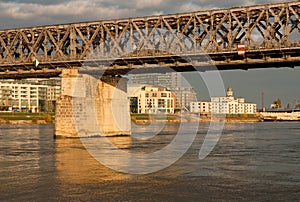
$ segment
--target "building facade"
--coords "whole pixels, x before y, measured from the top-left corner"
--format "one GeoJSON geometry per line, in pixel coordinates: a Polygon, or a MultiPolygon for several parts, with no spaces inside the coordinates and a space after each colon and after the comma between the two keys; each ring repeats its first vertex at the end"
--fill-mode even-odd
{"type": "Polygon", "coordinates": [[[176,99],[174,94],[170,91],[163,87],[149,86],[141,86],[143,87],[136,88],[136,89],[130,96],[129,94],[130,103],[130,107],[131,113],[135,113],[144,114],[142,113],[151,114],[174,114],[175,105],[176,99]]]}
{"type": "Polygon", "coordinates": [[[166,74],[159,73],[139,74],[134,74],[130,75],[130,84],[132,85],[143,84],[148,85],[161,86],[167,88],[181,87],[182,85],[182,77],[181,73],[177,72],[173,72],[169,73],[164,73],[166,74]]]}
{"type": "Polygon", "coordinates": [[[176,97],[175,109],[179,110],[180,111],[185,110],[189,110],[190,104],[190,102],[192,102],[196,100],[196,94],[193,89],[192,87],[183,86],[183,80],[182,73],[178,72],[173,72],[169,73],[162,74],[162,73],[140,74],[134,74],[130,76],[130,84],[132,85],[136,85],[140,84],[149,85],[160,86],[164,87],[174,93],[175,93],[176,97]]]}
{"type": "Polygon", "coordinates": [[[239,98],[235,99],[233,95],[233,92],[231,88],[228,88],[227,92],[227,96],[223,97],[211,97],[211,102],[191,102],[190,105],[190,112],[195,113],[210,114],[208,113],[221,114],[255,114],[257,109],[257,105],[253,103],[245,103],[245,99],[243,98],[239,98]]]}
{"type": "Polygon", "coordinates": [[[12,80],[0,80],[0,100],[1,106],[0,111],[16,111],[31,112],[50,111],[54,111],[56,98],[60,97],[60,87],[59,83],[55,86],[43,84],[38,80],[22,80],[18,81],[12,80]]]}
{"type": "Polygon", "coordinates": [[[191,102],[195,102],[197,100],[196,98],[196,94],[193,89],[194,88],[188,87],[176,87],[174,88],[170,88],[169,90],[174,93],[175,93],[176,97],[176,103],[175,108],[181,111],[189,111],[190,105],[191,102]]]}

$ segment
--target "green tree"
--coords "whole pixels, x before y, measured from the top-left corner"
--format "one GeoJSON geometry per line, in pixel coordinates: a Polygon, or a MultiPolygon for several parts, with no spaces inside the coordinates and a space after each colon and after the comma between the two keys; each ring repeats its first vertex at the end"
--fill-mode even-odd
{"type": "Polygon", "coordinates": [[[277,108],[282,108],[281,98],[280,100],[279,98],[272,103],[277,106],[275,107],[277,108]]]}
{"type": "Polygon", "coordinates": [[[282,106],[281,99],[278,98],[277,100],[278,108],[282,108],[282,106]]]}

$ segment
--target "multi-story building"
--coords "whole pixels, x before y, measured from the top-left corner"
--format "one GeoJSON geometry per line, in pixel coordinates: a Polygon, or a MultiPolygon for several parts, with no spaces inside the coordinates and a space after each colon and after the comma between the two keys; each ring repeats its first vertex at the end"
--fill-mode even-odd
{"type": "Polygon", "coordinates": [[[50,101],[55,101],[61,94],[61,87],[59,86],[48,86],[47,91],[47,100],[50,101]]]}
{"type": "Polygon", "coordinates": [[[169,73],[164,73],[166,74],[159,73],[139,74],[134,74],[130,75],[130,84],[132,85],[143,84],[148,85],[161,86],[166,88],[181,87],[182,83],[182,77],[181,73],[177,72],[173,72],[169,73]]]}
{"type": "Polygon", "coordinates": [[[40,84],[39,80],[22,80],[18,81],[12,80],[0,80],[0,101],[2,106],[0,110],[11,111],[26,111],[30,112],[49,111],[54,111],[55,107],[55,102],[56,98],[60,95],[60,86],[49,86],[44,84],[40,84]]]}
{"type": "Polygon", "coordinates": [[[196,94],[193,89],[192,87],[183,86],[182,81],[183,81],[182,74],[179,72],[170,72],[172,73],[167,73],[163,74],[159,73],[145,74],[134,74],[130,76],[130,84],[132,85],[136,85],[140,84],[148,85],[161,86],[166,88],[172,92],[175,93],[176,97],[176,103],[175,108],[178,110],[185,110],[189,108],[190,106],[190,102],[195,101],[196,99],[196,94]]]}
{"type": "Polygon", "coordinates": [[[196,94],[193,89],[194,88],[188,87],[177,87],[173,88],[169,88],[170,91],[174,93],[175,93],[176,97],[176,107],[174,108],[181,110],[189,111],[190,105],[191,102],[195,102],[196,100],[196,94]]]}
{"type": "Polygon", "coordinates": [[[1,103],[6,106],[8,110],[21,111],[29,111],[38,112],[39,110],[40,102],[45,99],[44,95],[47,90],[47,86],[41,85],[34,85],[25,83],[21,84],[22,83],[8,82],[0,82],[0,87],[2,91],[1,103]]]}
{"type": "Polygon", "coordinates": [[[170,91],[163,87],[149,86],[143,86],[138,88],[134,87],[134,89],[135,89],[129,97],[130,101],[130,107],[131,113],[137,113],[158,114],[174,114],[175,102],[176,99],[174,94],[170,91]]]}
{"type": "Polygon", "coordinates": [[[245,99],[243,98],[239,98],[235,99],[233,95],[233,92],[231,88],[228,88],[227,92],[227,96],[223,97],[211,97],[211,102],[191,102],[190,105],[190,111],[193,113],[198,113],[207,114],[211,113],[218,114],[255,114],[257,108],[256,104],[252,103],[245,103],[245,99]]]}

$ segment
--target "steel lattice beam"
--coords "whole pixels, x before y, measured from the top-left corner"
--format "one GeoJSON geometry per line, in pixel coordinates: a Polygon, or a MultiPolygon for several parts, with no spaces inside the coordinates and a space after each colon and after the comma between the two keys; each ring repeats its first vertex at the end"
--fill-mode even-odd
{"type": "Polygon", "coordinates": [[[243,69],[273,66],[295,66],[300,64],[300,2],[290,2],[255,6],[213,10],[170,15],[92,22],[14,29],[0,31],[0,77],[7,78],[17,75],[31,76],[38,75],[48,76],[58,74],[62,68],[78,67],[85,63],[100,67],[110,67],[106,74],[123,74],[134,68],[143,68],[158,65],[164,65],[180,71],[190,71],[192,66],[201,66],[204,61],[216,66],[220,69],[232,69],[239,68],[243,69]],[[237,54],[237,47],[239,43],[245,44],[246,54],[242,57],[237,54]],[[32,62],[36,58],[40,63],[39,67],[34,67],[32,62]]]}

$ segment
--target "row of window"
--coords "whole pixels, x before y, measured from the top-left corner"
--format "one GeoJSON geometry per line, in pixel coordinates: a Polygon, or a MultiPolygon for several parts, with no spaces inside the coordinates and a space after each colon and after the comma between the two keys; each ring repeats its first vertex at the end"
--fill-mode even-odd
{"type": "MultiPolygon", "coordinates": [[[[145,97],[150,97],[151,94],[151,97],[158,97],[158,93],[150,93],[152,94],[148,93],[145,93],[145,97]]],[[[172,94],[168,93],[160,93],[160,97],[172,97],[170,95],[172,94]]]]}

